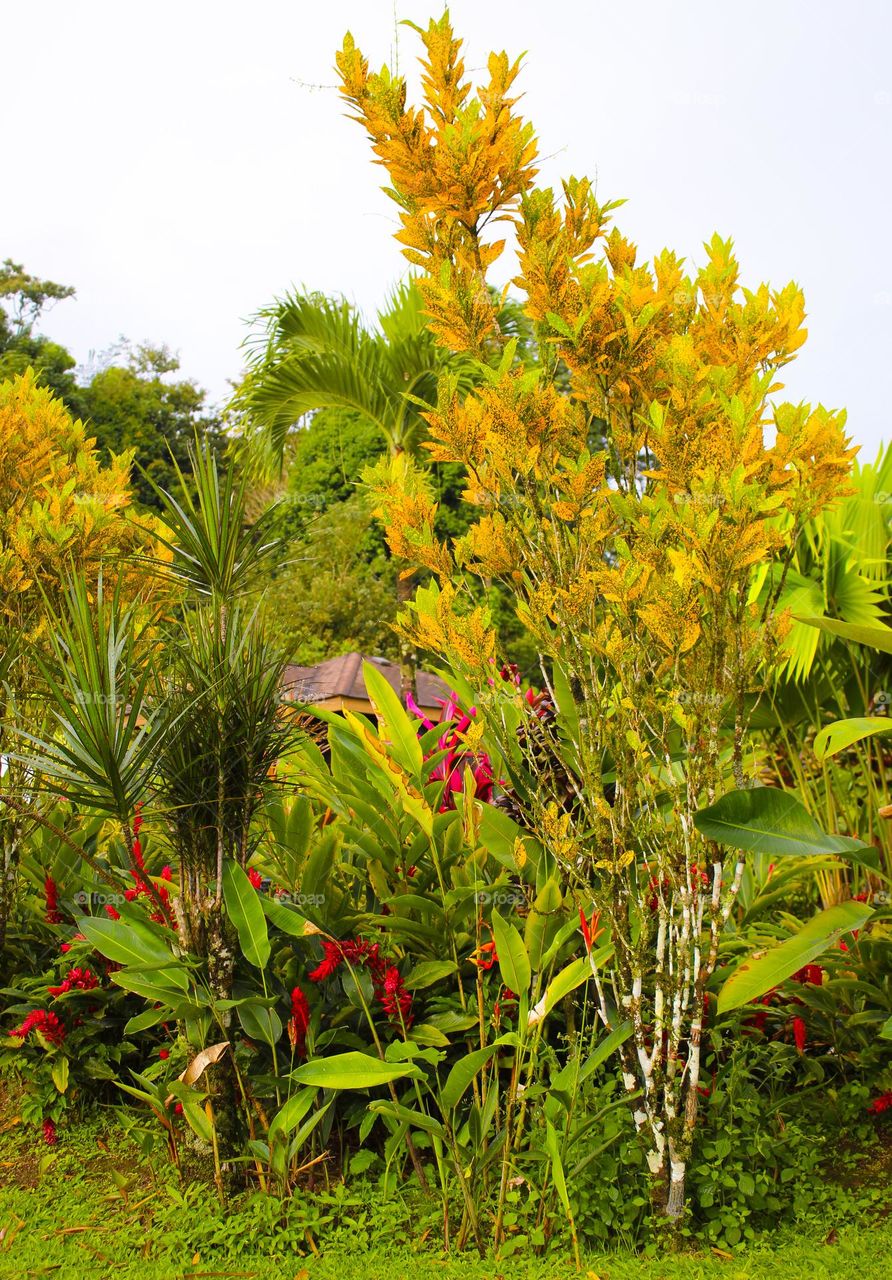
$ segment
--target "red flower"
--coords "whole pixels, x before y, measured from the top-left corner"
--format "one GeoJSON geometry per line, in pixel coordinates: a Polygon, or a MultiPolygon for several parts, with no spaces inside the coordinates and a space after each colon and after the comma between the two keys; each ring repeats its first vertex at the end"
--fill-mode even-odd
{"type": "Polygon", "coordinates": [[[481,945],[471,958],[473,963],[480,969],[484,971],[488,971],[492,969],[494,965],[498,960],[498,956],[494,942],[491,941],[481,945]]]}
{"type": "Polygon", "coordinates": [[[592,947],[603,930],[599,928],[599,924],[600,912],[593,911],[590,922],[587,921],[582,906],[579,910],[580,922],[580,926],[586,949],[587,954],[591,953],[592,947]]]}
{"type": "Polygon", "coordinates": [[[335,942],[322,941],[323,958],[319,965],[308,974],[309,980],[316,983],[326,980],[336,972],[343,960],[343,955],[339,944],[335,942]]]}
{"type": "Polygon", "coordinates": [[[61,1045],[64,1041],[66,1034],[65,1028],[55,1013],[38,1008],[27,1015],[20,1027],[11,1032],[12,1037],[25,1040],[32,1031],[36,1031],[47,1041],[52,1044],[61,1045]]]}
{"type": "Polygon", "coordinates": [[[887,1092],[874,1099],[867,1108],[868,1113],[878,1115],[891,1108],[892,1108],[892,1092],[887,1092]]]}
{"type": "Polygon", "coordinates": [[[51,1146],[56,1145],[58,1141],[55,1122],[51,1119],[46,1117],[43,1122],[43,1134],[45,1143],[51,1146]]]}
{"type": "Polygon", "coordinates": [[[404,987],[402,976],[396,966],[388,966],[385,972],[380,992],[378,997],[386,1014],[393,1025],[407,1029],[411,1026],[413,1019],[411,1012],[412,996],[404,987]]]}
{"type": "Polygon", "coordinates": [[[58,906],[58,888],[51,875],[47,873],[44,884],[45,904],[45,918],[47,923],[54,924],[61,923],[63,918],[58,906]]]}
{"type": "Polygon", "coordinates": [[[66,942],[61,944],[60,949],[61,953],[67,953],[71,949],[72,943],[66,942]]]}
{"type": "Polygon", "coordinates": [[[65,979],[60,985],[48,988],[49,994],[55,997],[73,989],[78,989],[86,991],[94,989],[100,984],[96,975],[89,969],[76,967],[69,970],[65,979]]]}
{"type": "Polygon", "coordinates": [[[166,1048],[160,1048],[158,1052],[158,1056],[160,1060],[165,1060],[169,1059],[170,1055],[170,1051],[166,1048]]]}
{"type": "Polygon", "coordinates": [[[792,975],[792,979],[802,984],[822,985],[823,981],[824,972],[821,966],[817,964],[807,964],[792,975]]]}
{"type": "Polygon", "coordinates": [[[167,882],[172,882],[172,871],[169,864],[165,864],[162,868],[161,873],[161,879],[167,882]]]}
{"type": "Polygon", "coordinates": [[[306,1035],[309,1024],[310,1014],[307,998],[300,987],[294,987],[291,996],[291,1017],[288,1024],[289,1039],[293,1050],[301,1057],[306,1057],[306,1035]]]}
{"type": "Polygon", "coordinates": [[[105,904],[104,909],[109,918],[114,921],[120,920],[120,914],[112,904],[105,904]]]}
{"type": "Polygon", "coordinates": [[[801,1055],[805,1047],[807,1035],[807,1030],[805,1022],[801,1017],[797,1016],[792,1019],[793,1034],[797,1050],[801,1055]]]}
{"type": "Polygon", "coordinates": [[[254,867],[248,869],[248,877],[255,890],[259,890],[262,885],[262,874],[254,867]]]}

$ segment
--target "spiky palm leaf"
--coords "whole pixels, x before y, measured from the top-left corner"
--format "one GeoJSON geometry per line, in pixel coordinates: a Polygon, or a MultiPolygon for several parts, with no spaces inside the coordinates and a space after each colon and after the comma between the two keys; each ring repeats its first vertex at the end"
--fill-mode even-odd
{"type": "Polygon", "coordinates": [[[281,460],[289,431],[305,413],[334,406],[355,411],[378,428],[392,452],[415,450],[425,428],[416,399],[432,404],[436,397],[436,384],[448,358],[427,329],[417,288],[410,282],[396,289],[379,315],[377,330],[365,327],[354,309],[346,301],[305,294],[289,294],[260,315],[266,326],[266,343],[256,358],[241,393],[240,402],[260,429],[260,440],[271,458],[281,460]]]}

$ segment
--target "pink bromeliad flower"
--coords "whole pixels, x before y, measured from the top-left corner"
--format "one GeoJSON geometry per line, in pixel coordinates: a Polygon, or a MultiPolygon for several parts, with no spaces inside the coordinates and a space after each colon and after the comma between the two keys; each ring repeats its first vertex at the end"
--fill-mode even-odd
{"type": "MultiPolygon", "coordinates": [[[[475,754],[468,752],[461,740],[461,736],[468,731],[477,710],[472,707],[468,713],[462,711],[456,693],[452,692],[446,700],[438,700],[442,708],[440,723],[445,728],[437,743],[436,751],[430,754],[447,753],[434,767],[429,775],[429,782],[444,782],[443,795],[439,811],[446,812],[456,808],[455,795],[464,791],[466,770],[470,770],[474,788],[474,798],[486,802],[491,801],[494,781],[490,758],[485,752],[475,754]]],[[[406,700],[408,709],[419,718],[424,728],[430,730],[437,727],[424,713],[410,693],[406,700]]]]}

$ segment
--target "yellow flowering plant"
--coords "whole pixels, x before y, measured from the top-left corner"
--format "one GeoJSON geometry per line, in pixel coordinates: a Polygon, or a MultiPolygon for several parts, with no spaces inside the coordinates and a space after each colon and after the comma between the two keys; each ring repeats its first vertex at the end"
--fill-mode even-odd
{"type": "Polygon", "coordinates": [[[336,59],[344,96],[388,173],[401,224],[397,238],[415,268],[432,330],[445,348],[480,362],[481,383],[467,394],[446,374],[427,418],[431,458],[463,464],[478,517],[466,535],[447,545],[434,535],[436,505],[423,472],[405,455],[381,463],[369,477],[393,552],[432,575],[399,620],[404,636],[446,660],[472,689],[480,718],[514,785],[523,777],[522,817],[586,907],[595,906],[612,933],[616,956],[609,974],[593,968],[601,1019],[608,1029],[628,1017],[635,1033],[620,1049],[624,1080],[648,1154],[657,1200],[672,1219],[683,1211],[685,1174],[696,1127],[703,1012],[719,946],[743,873],[742,854],[727,854],[695,828],[695,814],[718,797],[728,774],[746,786],[745,707],[767,678],[787,621],[777,606],[785,574],[765,593],[766,566],[787,563],[799,529],[844,490],[854,451],[844,433],[845,413],[775,401],[780,373],[806,339],[804,298],[798,286],[744,288],[730,241],[714,236],[696,273],[668,249],[647,263],[610,220],[617,204],[601,202],[588,179],[568,178],[558,194],[536,184],[537,139],[516,111],[519,63],[491,53],[485,82],[473,89],[447,15],[422,30],[422,103],[409,106],[405,81],[385,69],[375,75],[349,35],[336,59]],[[506,584],[542,658],[542,678],[558,718],[547,726],[512,680],[500,679],[497,642],[480,586],[494,579],[506,584]],[[518,268],[513,280],[535,329],[536,360],[523,362],[497,325],[488,274],[506,252],[511,235],[518,268]]]}

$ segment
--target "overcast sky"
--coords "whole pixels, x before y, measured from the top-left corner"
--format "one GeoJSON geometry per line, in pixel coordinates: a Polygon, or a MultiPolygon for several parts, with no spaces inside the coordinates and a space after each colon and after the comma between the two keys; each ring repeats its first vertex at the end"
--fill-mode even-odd
{"type": "MultiPolygon", "coordinates": [[[[84,361],[119,337],[168,343],[180,352],[183,368],[220,400],[239,370],[247,317],[291,284],[344,293],[371,315],[406,268],[393,241],[394,216],[361,129],[345,118],[332,69],[334,51],[348,27],[374,67],[398,55],[403,71],[413,65],[417,38],[394,17],[424,23],[440,6],[410,0],[182,0],[137,4],[111,0],[4,5],[3,114],[9,131],[0,186],[0,257],[11,256],[35,273],[77,286],[77,300],[58,304],[43,327],[84,361]]],[[[571,173],[597,177],[599,197],[628,199],[616,218],[648,257],[668,245],[698,264],[713,230],[735,239],[746,283],[797,281],[805,290],[811,338],[787,378],[788,396],[849,408],[849,431],[871,457],[890,431],[887,389],[892,362],[892,272],[889,245],[892,180],[892,2],[884,0],[767,0],[660,3],[636,0],[453,0],[451,11],[470,68],[483,67],[490,48],[525,54],[524,111],[537,128],[547,182],[571,173]]]]}

